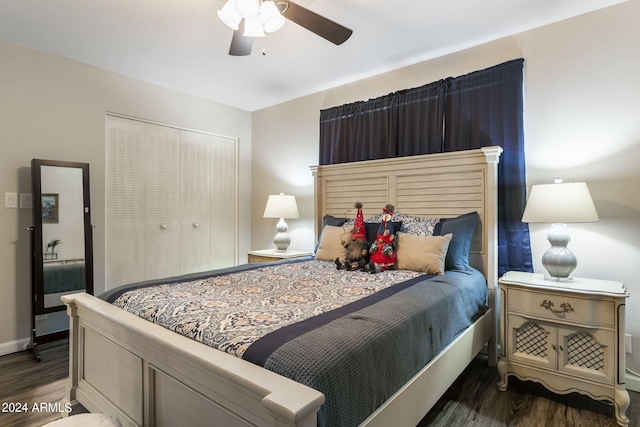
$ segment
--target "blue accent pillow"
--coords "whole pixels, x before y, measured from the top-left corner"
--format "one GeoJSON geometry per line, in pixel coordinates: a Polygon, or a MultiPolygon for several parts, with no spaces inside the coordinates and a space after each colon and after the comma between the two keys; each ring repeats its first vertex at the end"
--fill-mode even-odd
{"type": "Polygon", "coordinates": [[[317,253],[320,243],[322,235],[322,231],[326,225],[337,226],[341,226],[345,224],[348,220],[348,218],[341,218],[328,215],[323,216],[322,229],[314,250],[314,253],[317,253]]]}
{"type": "Polygon", "coordinates": [[[435,228],[434,235],[442,236],[452,232],[453,235],[448,250],[445,261],[445,270],[449,270],[463,272],[470,272],[472,268],[469,263],[469,252],[472,238],[479,220],[479,215],[476,211],[453,218],[442,218],[435,228]]]}

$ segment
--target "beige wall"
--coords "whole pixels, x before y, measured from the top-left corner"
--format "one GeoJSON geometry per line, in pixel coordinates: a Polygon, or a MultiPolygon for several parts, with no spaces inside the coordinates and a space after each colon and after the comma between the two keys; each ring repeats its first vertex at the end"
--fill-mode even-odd
{"type": "MultiPolygon", "coordinates": [[[[242,260],[250,246],[251,164],[251,114],[247,112],[138,81],[71,61],[10,44],[0,42],[0,192],[31,193],[30,164],[31,158],[90,162],[92,221],[95,225],[94,242],[96,293],[104,291],[105,225],[105,112],[114,112],[176,126],[238,138],[240,158],[239,206],[240,218],[240,252],[242,260]]],[[[0,208],[0,348],[0,354],[23,349],[30,332],[30,286],[28,233],[23,229],[32,222],[30,209],[5,209],[3,204],[0,208]]]]}
{"type": "MultiPolygon", "coordinates": [[[[569,181],[587,181],[602,219],[597,223],[572,225],[573,237],[570,246],[579,259],[575,275],[624,281],[632,293],[627,306],[627,332],[633,334],[634,353],[627,365],[640,372],[640,283],[637,279],[637,267],[640,263],[640,129],[640,61],[637,44],[640,39],[640,1],[632,0],[620,5],[370,78],[256,112],[253,116],[253,219],[252,248],[271,247],[274,223],[261,217],[267,195],[275,191],[299,196],[302,219],[289,221],[292,247],[310,250],[314,245],[311,228],[313,186],[305,167],[318,162],[318,117],[321,109],[387,94],[396,90],[419,86],[445,77],[464,74],[519,57],[525,58],[525,132],[528,184],[547,183],[558,175],[569,181]],[[278,152],[282,160],[264,163],[263,158],[275,157],[278,152]]],[[[539,260],[547,247],[545,225],[531,225],[534,264],[537,272],[544,271],[539,260]]],[[[640,390],[635,380],[634,388],[640,390]]]]}

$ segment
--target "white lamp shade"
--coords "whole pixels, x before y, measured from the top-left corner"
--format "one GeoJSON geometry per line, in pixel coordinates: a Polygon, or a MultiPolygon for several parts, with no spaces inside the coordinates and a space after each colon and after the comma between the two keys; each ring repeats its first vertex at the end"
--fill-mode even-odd
{"type": "Polygon", "coordinates": [[[265,34],[263,30],[263,25],[261,21],[259,15],[254,17],[245,19],[245,29],[243,35],[247,37],[265,37],[265,34]]]}
{"type": "Polygon", "coordinates": [[[271,1],[265,1],[261,4],[260,11],[260,18],[262,22],[264,27],[264,31],[268,33],[277,31],[279,29],[283,26],[285,22],[285,18],[281,14],[276,5],[271,1]]]}
{"type": "Polygon", "coordinates": [[[599,218],[586,183],[555,183],[553,184],[533,185],[531,189],[522,219],[523,222],[530,223],[568,223],[591,222],[598,221],[599,218]]]}
{"type": "Polygon", "coordinates": [[[218,17],[222,20],[223,23],[235,31],[239,28],[239,24],[242,18],[238,13],[234,5],[234,0],[228,0],[225,4],[222,9],[217,12],[218,17]]]}
{"type": "Polygon", "coordinates": [[[260,5],[259,0],[235,0],[235,8],[240,16],[246,19],[258,16],[260,9],[260,5]]]}
{"type": "Polygon", "coordinates": [[[295,197],[291,195],[285,195],[282,193],[278,195],[269,195],[263,216],[265,218],[299,218],[299,214],[296,202],[295,197]]]}

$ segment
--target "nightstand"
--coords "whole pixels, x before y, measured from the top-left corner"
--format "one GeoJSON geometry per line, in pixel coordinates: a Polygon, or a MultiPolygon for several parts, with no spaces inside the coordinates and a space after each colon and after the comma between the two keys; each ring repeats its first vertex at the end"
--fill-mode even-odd
{"type": "Polygon", "coordinates": [[[267,262],[271,262],[285,259],[289,259],[308,256],[312,256],[312,252],[297,251],[293,250],[279,251],[275,249],[266,249],[264,250],[257,250],[248,252],[248,263],[267,262]]]}
{"type": "Polygon", "coordinates": [[[500,379],[498,389],[506,392],[509,375],[513,375],[521,379],[539,382],[551,391],[561,394],[578,392],[597,400],[606,400],[614,403],[618,426],[628,426],[629,420],[625,413],[631,401],[625,387],[625,356],[624,349],[625,301],[629,294],[621,282],[578,278],[565,282],[546,280],[542,274],[508,272],[499,280],[501,303],[501,339],[502,344],[498,366],[500,379]]]}

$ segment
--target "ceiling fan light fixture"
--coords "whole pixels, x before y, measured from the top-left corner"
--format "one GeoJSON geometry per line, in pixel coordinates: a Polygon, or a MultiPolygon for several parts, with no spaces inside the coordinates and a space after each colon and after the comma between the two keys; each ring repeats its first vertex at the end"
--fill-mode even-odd
{"type": "Polygon", "coordinates": [[[267,0],[262,2],[260,9],[260,18],[263,25],[264,31],[268,33],[277,31],[283,26],[285,22],[285,18],[281,15],[280,11],[276,5],[271,0],[267,0]]]}
{"type": "Polygon", "coordinates": [[[236,9],[234,4],[234,0],[228,0],[223,7],[223,8],[217,11],[217,14],[224,24],[231,28],[231,29],[236,30],[239,28],[239,24],[242,18],[238,13],[236,9]]]}
{"type": "Polygon", "coordinates": [[[260,9],[260,4],[259,0],[235,0],[235,9],[239,15],[246,19],[252,18],[258,16],[260,9]]]}
{"type": "MultiPolygon", "coordinates": [[[[310,31],[336,45],[344,43],[353,34],[352,30],[339,24],[289,0],[230,0],[226,2],[235,8],[235,13],[241,16],[238,25],[238,29],[234,31],[228,55],[235,56],[246,56],[251,54],[253,38],[266,37],[265,32],[269,33],[279,30],[287,20],[291,21],[310,31]]],[[[222,19],[224,13],[219,13],[222,19]]]]}
{"type": "Polygon", "coordinates": [[[252,18],[245,19],[245,29],[243,35],[247,37],[265,37],[265,33],[263,29],[263,25],[261,20],[259,16],[256,16],[252,18]]]}

